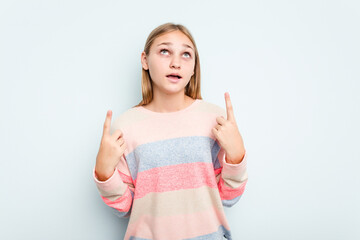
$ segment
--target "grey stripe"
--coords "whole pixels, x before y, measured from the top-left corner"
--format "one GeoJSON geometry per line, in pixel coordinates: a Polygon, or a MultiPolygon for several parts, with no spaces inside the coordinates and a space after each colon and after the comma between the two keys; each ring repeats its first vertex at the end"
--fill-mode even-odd
{"type": "Polygon", "coordinates": [[[138,172],[146,171],[153,168],[171,165],[186,163],[204,162],[208,163],[212,162],[215,169],[221,167],[217,157],[220,147],[214,139],[204,136],[191,136],[187,137],[182,137],[152,142],[140,145],[127,155],[126,158],[133,181],[136,179],[138,172]]]}
{"type": "Polygon", "coordinates": [[[227,200],[222,200],[223,207],[224,206],[229,208],[230,207],[231,207],[239,201],[242,195],[239,196],[234,198],[235,199],[227,200]]]}

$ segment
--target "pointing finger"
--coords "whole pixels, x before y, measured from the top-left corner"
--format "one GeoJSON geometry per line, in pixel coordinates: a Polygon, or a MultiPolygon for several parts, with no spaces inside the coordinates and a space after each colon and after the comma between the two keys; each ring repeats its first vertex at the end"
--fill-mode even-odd
{"type": "Polygon", "coordinates": [[[235,120],[234,114],[233,112],[233,108],[231,103],[230,96],[228,92],[226,92],[225,95],[226,108],[227,116],[227,120],[235,120]]]}
{"type": "Polygon", "coordinates": [[[112,111],[110,110],[108,110],[106,116],[106,117],[103,128],[103,135],[111,134],[110,133],[110,127],[111,123],[112,111]]]}

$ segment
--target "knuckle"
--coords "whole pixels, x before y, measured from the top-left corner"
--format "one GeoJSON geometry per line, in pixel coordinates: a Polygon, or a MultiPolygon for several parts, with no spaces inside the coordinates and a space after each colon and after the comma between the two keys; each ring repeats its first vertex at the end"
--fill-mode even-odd
{"type": "Polygon", "coordinates": [[[112,151],[116,151],[115,152],[118,150],[118,146],[114,144],[112,144],[111,147],[112,151]]]}

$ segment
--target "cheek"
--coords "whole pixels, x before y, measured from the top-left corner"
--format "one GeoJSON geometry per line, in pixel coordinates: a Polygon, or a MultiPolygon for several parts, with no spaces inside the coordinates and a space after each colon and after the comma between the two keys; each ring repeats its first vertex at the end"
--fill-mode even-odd
{"type": "Polygon", "coordinates": [[[187,63],[186,68],[187,72],[191,75],[192,75],[192,72],[195,71],[195,63],[193,62],[188,64],[187,63]]]}
{"type": "Polygon", "coordinates": [[[191,60],[193,61],[188,61],[186,62],[187,66],[191,67],[189,68],[194,68],[195,66],[195,60],[191,60]]]}
{"type": "Polygon", "coordinates": [[[157,71],[161,70],[165,67],[169,65],[169,61],[165,59],[157,59],[154,61],[152,61],[151,67],[154,69],[158,70],[157,71]]]}
{"type": "Polygon", "coordinates": [[[160,61],[153,61],[149,64],[149,68],[150,68],[152,72],[156,73],[157,72],[163,68],[163,63],[160,61]]]}

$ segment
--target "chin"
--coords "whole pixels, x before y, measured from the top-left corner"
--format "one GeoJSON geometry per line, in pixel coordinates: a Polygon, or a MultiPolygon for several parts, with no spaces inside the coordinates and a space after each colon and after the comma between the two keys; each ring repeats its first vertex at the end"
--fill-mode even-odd
{"type": "Polygon", "coordinates": [[[177,86],[173,88],[165,88],[164,91],[168,94],[175,94],[180,92],[184,92],[185,87],[186,86],[182,87],[177,86]]]}

